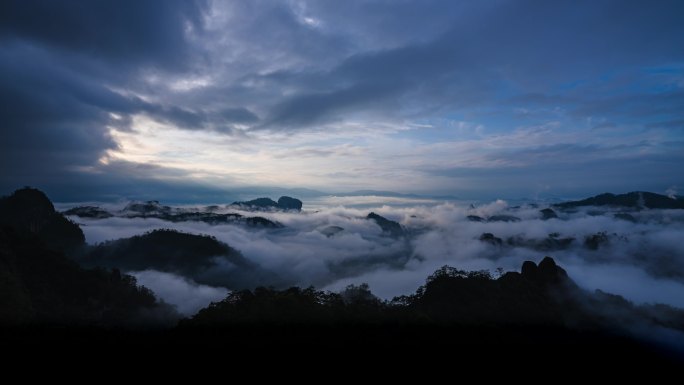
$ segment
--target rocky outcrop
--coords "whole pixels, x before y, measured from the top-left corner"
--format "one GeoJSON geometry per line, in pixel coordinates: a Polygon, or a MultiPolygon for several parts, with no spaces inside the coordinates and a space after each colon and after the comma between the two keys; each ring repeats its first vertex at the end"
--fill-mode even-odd
{"type": "Polygon", "coordinates": [[[555,219],[553,218],[558,218],[558,216],[554,210],[550,208],[546,208],[539,211],[542,216],[542,219],[544,220],[555,219]]]}
{"type": "Polygon", "coordinates": [[[487,243],[491,245],[499,247],[503,245],[503,241],[502,239],[495,236],[491,233],[483,233],[479,238],[480,241],[487,243]]]}
{"type": "Polygon", "coordinates": [[[522,266],[520,275],[524,279],[543,286],[553,286],[566,285],[569,287],[575,287],[576,285],[568,276],[567,272],[562,267],[558,266],[553,258],[546,256],[542,260],[538,265],[531,261],[525,261],[522,266]]]}
{"type": "Polygon", "coordinates": [[[288,210],[300,211],[303,204],[301,200],[286,196],[281,196],[277,202],[269,198],[264,197],[242,202],[235,202],[231,205],[247,210],[281,210],[290,211],[288,210]]]}
{"type": "Polygon", "coordinates": [[[606,232],[598,232],[598,233],[585,237],[584,243],[584,247],[591,250],[597,250],[601,247],[609,243],[609,238],[606,232]]]}
{"type": "Polygon", "coordinates": [[[475,215],[468,215],[467,218],[468,221],[475,222],[485,222],[485,219],[479,216],[475,215]]]}
{"type": "Polygon", "coordinates": [[[234,202],[233,205],[237,206],[241,206],[246,208],[261,209],[276,208],[278,207],[278,203],[269,198],[263,197],[247,201],[241,202],[234,202]]]}
{"type": "Polygon", "coordinates": [[[372,212],[367,215],[366,219],[373,220],[382,230],[384,234],[394,237],[400,237],[405,235],[404,230],[401,225],[397,222],[389,220],[373,212],[372,212]]]}
{"type": "Polygon", "coordinates": [[[293,210],[300,211],[302,207],[303,203],[301,200],[294,198],[286,196],[283,196],[278,199],[277,206],[282,209],[287,210],[293,210]]]}

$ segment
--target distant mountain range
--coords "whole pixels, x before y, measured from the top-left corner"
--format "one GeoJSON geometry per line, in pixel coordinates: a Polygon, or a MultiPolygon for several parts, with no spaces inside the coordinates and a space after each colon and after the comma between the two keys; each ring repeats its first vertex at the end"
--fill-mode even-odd
{"type": "Polygon", "coordinates": [[[554,204],[555,207],[566,209],[584,206],[603,206],[624,207],[636,209],[684,209],[684,197],[676,197],[672,198],[664,195],[648,192],[635,191],[624,194],[616,194],[606,193],[578,201],[572,201],[554,204]]]}
{"type": "MultiPolygon", "coordinates": [[[[279,222],[259,216],[247,216],[237,213],[216,213],[218,206],[209,206],[202,209],[192,209],[178,208],[162,205],[157,201],[148,201],[144,202],[132,202],[120,211],[110,212],[97,206],[77,206],[64,211],[64,215],[95,219],[104,219],[112,217],[135,218],[156,218],[171,222],[185,222],[189,221],[202,222],[214,225],[223,224],[236,224],[258,229],[263,228],[275,229],[283,227],[279,222]]],[[[259,210],[260,207],[235,205],[234,208],[248,211],[259,210]]]]}

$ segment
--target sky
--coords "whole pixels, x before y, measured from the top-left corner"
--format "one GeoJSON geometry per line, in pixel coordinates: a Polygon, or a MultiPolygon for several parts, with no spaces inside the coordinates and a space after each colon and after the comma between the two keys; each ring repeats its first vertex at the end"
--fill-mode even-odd
{"type": "Polygon", "coordinates": [[[157,197],[214,200],[224,192],[253,188],[304,188],[333,192],[373,189],[415,194],[494,197],[577,196],[637,190],[662,192],[684,189],[684,5],[679,1],[428,1],[146,1],[22,1],[0,2],[0,189],[4,194],[25,185],[41,188],[57,201],[101,200],[119,197],[157,197]]]}

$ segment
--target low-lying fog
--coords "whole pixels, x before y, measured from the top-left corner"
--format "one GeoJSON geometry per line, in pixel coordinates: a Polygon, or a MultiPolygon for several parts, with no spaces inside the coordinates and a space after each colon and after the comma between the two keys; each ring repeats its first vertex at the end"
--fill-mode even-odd
{"type": "MultiPolygon", "coordinates": [[[[201,222],[174,223],[152,218],[129,218],[115,217],[103,219],[70,217],[82,226],[87,242],[91,244],[140,234],[157,228],[169,228],[191,233],[211,235],[241,251],[246,258],[277,274],[290,284],[338,290],[351,283],[368,283],[375,294],[383,298],[412,293],[437,268],[446,264],[467,270],[489,270],[496,276],[500,271],[518,270],[525,259],[539,261],[545,254],[554,257],[580,286],[590,290],[598,289],[621,295],[637,303],[663,303],[684,308],[684,210],[654,210],[629,211],[629,216],[615,214],[625,212],[603,208],[587,207],[567,212],[555,210],[559,218],[543,220],[539,207],[525,205],[513,207],[501,200],[486,204],[448,203],[424,199],[373,197],[331,197],[306,203],[302,212],[270,212],[248,213],[225,208],[220,211],[262,216],[285,225],[280,229],[255,229],[236,224],[212,225],[201,222]],[[374,221],[365,218],[372,211],[400,224],[407,230],[404,237],[389,237],[374,221]],[[477,221],[473,216],[485,219],[495,216],[513,216],[519,219],[500,217],[501,221],[477,221]],[[329,226],[336,226],[344,230],[331,234],[329,226]]],[[[223,298],[228,289],[197,284],[190,279],[165,272],[148,270],[130,272],[167,302],[177,305],[181,313],[190,314],[209,303],[223,298]]],[[[102,206],[110,211],[123,207],[102,206]]]]}

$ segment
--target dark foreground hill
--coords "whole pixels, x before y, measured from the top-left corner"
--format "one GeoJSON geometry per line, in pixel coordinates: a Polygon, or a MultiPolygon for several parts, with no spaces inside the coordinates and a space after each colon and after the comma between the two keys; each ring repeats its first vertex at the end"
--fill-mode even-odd
{"type": "Polygon", "coordinates": [[[468,272],[445,266],[427,278],[426,284],[411,295],[398,297],[389,302],[380,300],[373,295],[367,286],[350,286],[340,294],[293,287],[284,291],[266,288],[233,292],[221,302],[213,303],[190,319],[182,321],[182,328],[231,328],[239,326],[300,325],[331,325],[348,324],[445,326],[471,328],[532,328],[566,330],[626,332],[626,325],[639,325],[646,329],[670,328],[684,330],[684,311],[664,306],[635,306],[620,297],[599,292],[590,293],[580,289],[551,257],[545,257],[538,265],[531,261],[524,262],[521,272],[509,272],[495,280],[487,271],[468,272]],[[619,315],[621,325],[611,319],[611,315],[619,315]]]}
{"type": "Polygon", "coordinates": [[[47,248],[42,241],[30,232],[21,232],[5,226],[0,228],[0,324],[6,327],[10,325],[53,325],[87,327],[157,327],[167,325],[179,316],[169,306],[158,302],[152,292],[143,287],[137,286],[135,278],[121,273],[117,270],[84,269],[60,252],[47,248]]]}
{"type": "Polygon", "coordinates": [[[636,306],[620,297],[600,292],[588,293],[579,288],[552,258],[546,257],[538,265],[530,261],[525,262],[520,273],[509,272],[495,280],[487,271],[468,272],[445,266],[434,273],[413,295],[398,297],[389,302],[377,299],[365,285],[348,287],[341,294],[294,287],[286,290],[259,288],[253,291],[236,291],[220,302],[212,304],[191,318],[182,321],[173,335],[195,342],[218,336],[234,344],[285,344],[304,344],[320,347],[391,347],[395,349],[421,349],[427,346],[458,347],[475,352],[492,349],[520,354],[532,350],[564,356],[580,352],[586,357],[608,354],[612,357],[666,357],[677,360],[681,351],[681,339],[668,345],[653,342],[658,335],[676,334],[684,328],[684,312],[667,306],[636,306]]]}
{"type": "Polygon", "coordinates": [[[266,288],[233,292],[224,300],[210,305],[191,318],[183,320],[171,333],[172,339],[188,346],[229,346],[256,352],[270,352],[276,357],[285,357],[294,351],[348,352],[345,357],[354,361],[370,362],[379,355],[408,360],[409,366],[422,360],[443,358],[489,365],[550,363],[562,367],[566,362],[581,363],[584,368],[595,368],[602,371],[613,367],[605,361],[657,366],[678,365],[684,357],[680,340],[669,344],[656,340],[656,336],[677,336],[684,327],[684,312],[665,306],[635,306],[620,297],[600,292],[590,293],[581,290],[553,260],[547,257],[538,264],[526,261],[520,273],[510,272],[496,279],[485,271],[467,272],[445,266],[434,273],[414,295],[399,297],[389,302],[377,299],[366,285],[350,286],[339,294],[295,287],[285,290],[266,288]]]}
{"type": "Polygon", "coordinates": [[[84,266],[114,268],[127,271],[154,270],[172,273],[191,278],[198,283],[222,286],[231,289],[252,288],[261,284],[278,282],[277,277],[246,258],[237,250],[213,237],[186,233],[165,229],[159,229],[140,235],[102,243],[87,249],[79,260],[84,266]]]}
{"type": "Polygon", "coordinates": [[[157,301],[153,293],[146,288],[137,286],[136,279],[117,270],[100,269],[84,269],[67,256],[81,252],[85,245],[84,235],[79,226],[55,210],[52,203],[42,191],[30,188],[23,188],[6,197],[0,198],[0,325],[53,325],[87,327],[158,327],[173,322],[178,316],[172,308],[157,301]]]}
{"type": "Polygon", "coordinates": [[[52,203],[42,191],[27,187],[16,191],[11,195],[0,198],[0,224],[13,228],[18,231],[31,234],[44,243],[50,248],[63,251],[71,251],[85,244],[85,237],[79,226],[65,218],[62,214],[56,211],[52,203]]]}

